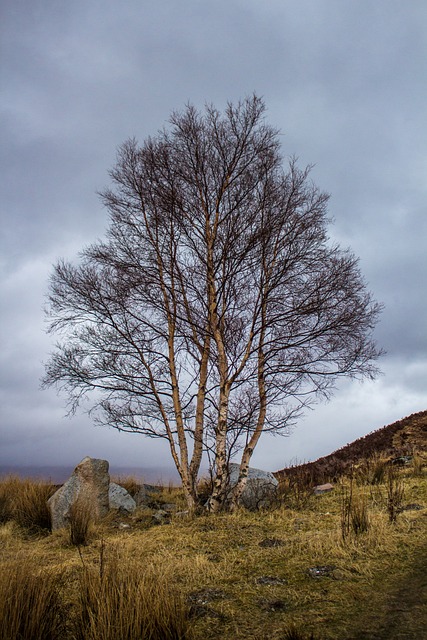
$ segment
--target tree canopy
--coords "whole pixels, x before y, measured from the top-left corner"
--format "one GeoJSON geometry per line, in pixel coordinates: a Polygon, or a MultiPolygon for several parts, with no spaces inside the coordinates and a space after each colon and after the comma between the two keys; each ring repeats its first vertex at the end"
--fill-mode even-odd
{"type": "Polygon", "coordinates": [[[228,504],[237,505],[245,485],[250,459],[262,433],[284,431],[310,402],[331,392],[339,376],[374,377],[379,353],[371,335],[381,309],[368,291],[354,255],[328,240],[327,196],[310,181],[310,168],[299,169],[294,158],[285,163],[281,156],[278,132],[264,121],[265,103],[255,95],[235,105],[229,104],[223,113],[210,105],[201,113],[191,106],[171,115],[170,126],[140,145],[131,139],[120,147],[115,168],[110,172],[112,187],[101,194],[110,218],[105,239],[85,248],[76,264],[59,261],[52,274],[48,307],[50,330],[63,336],[46,367],[45,385],[55,384],[67,391],[71,412],[89,395],[94,418],[104,425],[167,439],[190,506],[197,503],[197,481],[204,450],[210,452],[215,477],[208,507],[215,511],[228,504]],[[230,495],[228,484],[228,463],[238,453],[240,462],[240,478],[230,495]]]}

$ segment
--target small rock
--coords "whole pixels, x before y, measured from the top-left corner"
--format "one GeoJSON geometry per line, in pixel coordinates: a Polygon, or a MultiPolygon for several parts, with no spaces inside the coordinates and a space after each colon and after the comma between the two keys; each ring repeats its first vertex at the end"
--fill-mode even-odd
{"type": "Polygon", "coordinates": [[[278,599],[264,599],[264,598],[257,601],[261,609],[265,611],[277,612],[286,610],[288,606],[286,602],[282,600],[278,599]]]}
{"type": "Polygon", "coordinates": [[[259,542],[259,546],[263,548],[278,547],[283,546],[284,543],[283,540],[276,538],[266,538],[259,542]]]}
{"type": "Polygon", "coordinates": [[[333,491],[334,487],[331,483],[327,483],[322,485],[318,485],[313,488],[313,494],[316,495],[321,495],[328,492],[333,491]]]}
{"type": "Polygon", "coordinates": [[[127,523],[120,522],[118,525],[118,528],[121,530],[126,530],[131,529],[131,525],[127,523]]]}
{"type": "Polygon", "coordinates": [[[161,505],[162,510],[163,510],[169,513],[175,512],[177,509],[177,508],[176,504],[172,503],[165,503],[161,505]]]}
{"type": "Polygon", "coordinates": [[[146,504],[147,496],[146,489],[144,485],[142,485],[134,495],[133,497],[137,506],[137,507],[141,507],[145,505],[146,504]]]}
{"type": "Polygon", "coordinates": [[[156,524],[168,524],[170,521],[170,515],[169,513],[165,511],[160,509],[155,513],[153,514],[152,518],[156,524]]]}
{"type": "Polygon", "coordinates": [[[190,605],[190,616],[198,618],[208,616],[216,618],[223,621],[227,618],[223,614],[218,612],[207,604],[216,600],[227,598],[227,596],[225,592],[219,589],[207,588],[189,594],[187,598],[190,605]]]}
{"type": "Polygon", "coordinates": [[[189,612],[190,618],[195,618],[210,617],[215,618],[221,621],[225,621],[227,617],[223,614],[218,612],[212,608],[205,605],[191,604],[189,612]]]}
{"type": "Polygon", "coordinates": [[[287,582],[288,581],[284,578],[277,577],[273,576],[261,576],[255,580],[256,584],[265,585],[270,585],[286,584],[287,582]]]}
{"type": "Polygon", "coordinates": [[[408,511],[412,510],[417,511],[422,510],[426,507],[423,507],[422,505],[415,503],[410,503],[412,504],[408,504],[401,507],[401,511],[408,511]]]}
{"type": "Polygon", "coordinates": [[[313,578],[328,577],[333,577],[333,573],[337,567],[333,565],[325,565],[323,566],[318,566],[312,567],[307,570],[308,575],[313,578]]]}
{"type": "Polygon", "coordinates": [[[218,554],[213,553],[209,553],[207,556],[207,559],[211,562],[212,562],[216,563],[221,561],[222,559],[222,557],[218,554]]]}
{"type": "Polygon", "coordinates": [[[110,482],[109,489],[109,503],[110,509],[116,509],[120,511],[123,515],[133,513],[136,508],[136,503],[135,501],[128,492],[128,491],[121,486],[113,482],[110,482]]]}
{"type": "Polygon", "coordinates": [[[204,605],[215,600],[222,599],[228,597],[226,593],[220,589],[210,588],[206,588],[190,593],[188,597],[189,602],[200,605],[204,605]]]}
{"type": "Polygon", "coordinates": [[[405,456],[400,456],[393,459],[389,462],[393,465],[399,466],[403,466],[407,465],[411,463],[413,459],[413,456],[407,455],[405,456]]]}

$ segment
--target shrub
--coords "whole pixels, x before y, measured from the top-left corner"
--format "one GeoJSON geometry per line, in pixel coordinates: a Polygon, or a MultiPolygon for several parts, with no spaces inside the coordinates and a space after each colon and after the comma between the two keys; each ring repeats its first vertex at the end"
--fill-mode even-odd
{"type": "Polygon", "coordinates": [[[182,640],[192,637],[189,616],[189,609],[181,595],[172,591],[166,578],[149,566],[139,567],[132,560],[120,556],[116,549],[111,549],[107,557],[103,543],[101,547],[99,567],[94,567],[83,564],[79,578],[80,610],[76,617],[74,633],[77,640],[140,640],[145,637],[154,640],[182,640]]]}
{"type": "Polygon", "coordinates": [[[61,594],[62,588],[62,576],[45,570],[40,574],[35,563],[27,558],[18,559],[3,565],[0,575],[0,637],[4,640],[58,640],[64,637],[65,615],[61,594]]]}

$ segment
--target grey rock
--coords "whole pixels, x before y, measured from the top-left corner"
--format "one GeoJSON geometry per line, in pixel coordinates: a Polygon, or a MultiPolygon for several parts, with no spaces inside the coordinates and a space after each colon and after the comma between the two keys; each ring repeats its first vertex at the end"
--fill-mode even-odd
{"type": "Polygon", "coordinates": [[[50,497],[47,503],[51,513],[52,525],[52,531],[69,525],[70,509],[78,500],[88,508],[94,521],[106,515],[109,509],[109,461],[87,457],[77,465],[68,481],[50,497]]]}
{"type": "Polygon", "coordinates": [[[322,566],[318,566],[310,567],[307,571],[308,575],[313,578],[330,577],[334,577],[334,572],[336,569],[336,565],[324,565],[322,566]]]}
{"type": "Polygon", "coordinates": [[[174,503],[163,503],[161,506],[162,510],[167,511],[165,512],[171,513],[176,512],[177,508],[177,505],[174,503]]]}
{"type": "Polygon", "coordinates": [[[314,495],[321,495],[328,492],[332,491],[335,487],[330,483],[325,483],[327,484],[318,485],[313,488],[313,491],[314,495]]]}
{"type": "Polygon", "coordinates": [[[267,585],[269,586],[283,584],[287,584],[287,580],[284,578],[279,577],[275,576],[261,576],[255,580],[256,584],[263,585],[267,585]]]}
{"type": "Polygon", "coordinates": [[[158,524],[168,524],[170,521],[170,513],[167,512],[161,509],[160,509],[154,513],[152,517],[155,523],[158,524]]]}
{"type": "Polygon", "coordinates": [[[141,485],[138,490],[133,497],[135,501],[137,507],[140,507],[146,505],[147,498],[147,494],[146,490],[145,485],[141,485]]]}
{"type": "Polygon", "coordinates": [[[135,501],[128,492],[128,491],[116,483],[110,482],[109,489],[109,505],[110,509],[115,509],[120,510],[121,513],[127,513],[129,514],[134,512],[137,506],[135,501]]]}
{"type": "Polygon", "coordinates": [[[283,600],[279,599],[269,599],[263,598],[258,600],[258,604],[262,610],[272,612],[279,612],[284,611],[290,607],[287,602],[283,600]]]}
{"type": "MultiPolygon", "coordinates": [[[[269,506],[275,499],[278,482],[272,473],[258,469],[250,467],[248,471],[248,477],[246,485],[241,498],[242,505],[247,508],[253,510],[269,506]]],[[[235,463],[229,463],[229,490],[231,495],[231,491],[238,481],[240,465],[235,463]]]]}
{"type": "Polygon", "coordinates": [[[413,460],[413,456],[409,455],[404,455],[406,456],[400,456],[392,459],[390,462],[392,465],[401,466],[409,465],[412,461],[413,460]]]}
{"type": "Polygon", "coordinates": [[[259,546],[263,548],[271,548],[283,546],[284,544],[283,540],[276,538],[266,538],[259,542],[259,546]]]}

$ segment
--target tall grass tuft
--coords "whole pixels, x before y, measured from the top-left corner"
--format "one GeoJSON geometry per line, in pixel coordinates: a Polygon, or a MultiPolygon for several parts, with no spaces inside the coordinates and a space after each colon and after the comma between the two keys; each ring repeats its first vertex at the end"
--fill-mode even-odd
{"type": "Polygon", "coordinates": [[[3,565],[0,575],[0,637],[4,640],[59,640],[64,637],[65,621],[65,614],[61,596],[62,580],[61,576],[45,569],[41,574],[34,561],[19,558],[3,565]]]}
{"type": "Polygon", "coordinates": [[[374,453],[369,457],[367,458],[358,470],[358,484],[366,484],[375,485],[382,484],[385,480],[388,467],[388,459],[379,453],[374,453]]]}
{"type": "Polygon", "coordinates": [[[344,541],[352,531],[356,536],[369,530],[370,523],[367,499],[366,495],[363,493],[354,494],[353,481],[351,480],[350,489],[344,488],[341,503],[341,528],[342,538],[344,541]]]}
{"type": "Polygon", "coordinates": [[[79,576],[79,612],[75,620],[74,634],[77,640],[140,640],[144,638],[152,640],[184,640],[192,637],[188,606],[181,595],[171,590],[166,577],[161,575],[159,571],[150,566],[138,567],[133,558],[121,556],[116,548],[107,552],[102,544],[99,564],[95,568],[84,563],[79,576]]]}
{"type": "Polygon", "coordinates": [[[390,466],[387,475],[387,482],[386,486],[387,490],[387,510],[389,517],[389,521],[392,523],[396,522],[397,516],[401,511],[402,509],[404,493],[404,486],[398,471],[392,466],[390,466]]]}
{"type": "Polygon", "coordinates": [[[47,501],[54,492],[56,487],[48,483],[11,476],[3,480],[0,484],[0,521],[5,521],[13,519],[17,524],[31,532],[37,532],[51,530],[51,518],[49,509],[47,505],[47,501]]]}
{"type": "Polygon", "coordinates": [[[92,516],[91,503],[81,495],[71,506],[69,509],[69,523],[70,543],[75,546],[88,545],[90,534],[90,527],[92,520],[92,516]]]}

